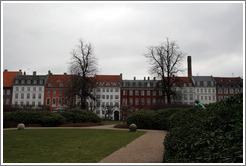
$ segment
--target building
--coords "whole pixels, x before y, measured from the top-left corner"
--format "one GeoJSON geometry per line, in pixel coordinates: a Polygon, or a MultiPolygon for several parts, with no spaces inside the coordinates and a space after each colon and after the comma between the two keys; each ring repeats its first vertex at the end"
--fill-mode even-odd
{"type": "Polygon", "coordinates": [[[120,115],[120,103],[121,99],[120,90],[120,86],[122,78],[122,75],[96,75],[95,77],[96,85],[94,91],[93,89],[94,94],[96,97],[96,101],[90,100],[88,99],[87,103],[88,107],[93,109],[96,114],[100,117],[104,119],[107,118],[114,120],[118,120],[121,118],[120,115]],[[108,112],[112,112],[109,114],[108,116],[108,112]]]}
{"type": "Polygon", "coordinates": [[[127,117],[130,113],[141,110],[142,109],[149,109],[153,106],[166,103],[165,102],[165,100],[163,96],[162,91],[157,89],[157,84],[159,81],[155,79],[155,76],[152,81],[148,76],[147,80],[145,76],[143,80],[136,80],[135,76],[133,80],[122,80],[121,91],[121,106],[123,110],[122,111],[122,117],[127,117]]]}
{"type": "Polygon", "coordinates": [[[214,77],[214,78],[216,82],[216,95],[217,101],[220,101],[234,95],[239,93],[243,93],[243,82],[242,78],[238,77],[214,77]]]}
{"type": "Polygon", "coordinates": [[[21,70],[17,71],[12,71],[4,70],[3,75],[3,105],[8,105],[9,107],[12,103],[13,86],[14,79],[16,75],[21,74],[21,70]]]}
{"type": "Polygon", "coordinates": [[[201,103],[206,104],[213,103],[217,101],[216,98],[216,84],[214,78],[211,76],[192,76],[193,83],[195,84],[195,93],[196,99],[200,101],[201,103]]]}
{"type": "Polygon", "coordinates": [[[70,108],[74,108],[76,107],[75,102],[75,95],[71,95],[70,88],[69,90],[73,77],[77,77],[73,75],[67,75],[66,73],[58,75],[54,75],[49,71],[48,73],[48,77],[47,81],[45,85],[44,96],[44,105],[50,110],[65,110],[70,108]]]}
{"type": "Polygon", "coordinates": [[[48,77],[45,75],[36,75],[36,73],[34,70],[33,75],[26,75],[25,73],[20,75],[16,75],[14,79],[13,86],[13,91],[12,104],[16,106],[25,107],[33,107],[37,108],[43,106],[44,102],[44,94],[45,84],[47,80],[48,77]]]}

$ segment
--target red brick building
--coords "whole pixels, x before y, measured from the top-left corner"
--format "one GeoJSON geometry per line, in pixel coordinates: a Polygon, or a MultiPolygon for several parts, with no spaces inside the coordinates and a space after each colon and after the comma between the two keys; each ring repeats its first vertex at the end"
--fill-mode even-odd
{"type": "Polygon", "coordinates": [[[224,99],[239,93],[243,93],[243,79],[239,77],[214,77],[214,78],[216,82],[216,93],[217,101],[220,101],[224,99]]]}
{"type": "Polygon", "coordinates": [[[21,74],[21,70],[17,72],[18,71],[11,71],[13,72],[6,70],[4,70],[3,75],[3,105],[11,105],[12,101],[13,88],[13,84],[15,76],[19,74],[21,74]]]}
{"type": "Polygon", "coordinates": [[[49,72],[48,81],[46,82],[44,96],[44,105],[49,108],[47,109],[54,110],[61,110],[75,107],[75,96],[71,96],[70,93],[69,88],[71,84],[72,78],[75,77],[71,75],[67,75],[65,72],[63,75],[54,75],[49,72]]]}

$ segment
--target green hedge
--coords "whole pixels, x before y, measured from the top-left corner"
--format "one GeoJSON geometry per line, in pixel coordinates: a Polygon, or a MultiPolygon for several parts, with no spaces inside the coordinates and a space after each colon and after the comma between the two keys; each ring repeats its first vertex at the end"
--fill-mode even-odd
{"type": "Polygon", "coordinates": [[[180,112],[185,112],[189,110],[187,109],[175,108],[172,108],[168,109],[155,111],[151,110],[145,110],[136,112],[129,116],[126,121],[128,125],[128,126],[133,123],[137,125],[138,128],[143,129],[152,129],[167,130],[169,129],[171,124],[170,121],[170,117],[180,112]]]}
{"type": "Polygon", "coordinates": [[[173,163],[173,162],[190,163],[196,162],[197,163],[229,163],[233,162],[238,163],[243,162],[243,95],[241,94],[222,101],[217,103],[206,105],[207,110],[194,109],[184,114],[180,112],[171,116],[170,120],[172,124],[168,133],[165,138],[164,144],[165,148],[165,152],[163,160],[164,162],[173,163]]]}
{"type": "Polygon", "coordinates": [[[47,127],[52,126],[57,126],[61,124],[68,123],[76,123],[93,122],[97,123],[101,122],[101,118],[100,118],[95,114],[91,112],[87,112],[82,110],[68,110],[63,112],[59,112],[39,111],[24,111],[20,110],[22,111],[8,112],[4,112],[3,115],[3,121],[4,127],[7,127],[7,123],[8,125],[11,121],[12,124],[24,123],[25,125],[30,124],[40,124],[47,127]]]}

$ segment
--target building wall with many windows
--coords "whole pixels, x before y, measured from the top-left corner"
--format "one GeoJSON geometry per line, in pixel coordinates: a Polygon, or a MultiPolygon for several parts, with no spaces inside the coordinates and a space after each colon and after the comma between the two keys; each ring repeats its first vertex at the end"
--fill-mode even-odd
{"type": "Polygon", "coordinates": [[[47,76],[43,75],[36,75],[36,72],[33,72],[33,75],[17,75],[14,80],[13,85],[13,90],[12,105],[24,107],[25,106],[35,107],[39,107],[43,106],[44,102],[44,91],[45,87],[44,87],[47,80],[47,76]]]}

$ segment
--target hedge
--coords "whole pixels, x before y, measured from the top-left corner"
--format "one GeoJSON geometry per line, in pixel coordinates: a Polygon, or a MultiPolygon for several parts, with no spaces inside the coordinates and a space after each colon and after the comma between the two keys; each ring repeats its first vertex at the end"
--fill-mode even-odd
{"type": "Polygon", "coordinates": [[[165,152],[163,160],[164,162],[173,163],[173,162],[190,163],[237,163],[243,162],[243,94],[237,95],[217,103],[206,105],[207,110],[194,109],[185,114],[179,113],[174,115],[169,119],[174,122],[171,126],[169,131],[164,140],[165,152]]]}
{"type": "Polygon", "coordinates": [[[87,112],[82,110],[68,110],[63,112],[59,112],[39,111],[27,111],[19,110],[21,111],[9,112],[3,112],[3,121],[4,127],[8,127],[8,125],[15,125],[19,123],[24,123],[25,125],[30,124],[39,124],[43,126],[49,127],[50,126],[57,126],[61,124],[68,123],[79,123],[90,122],[97,123],[101,122],[101,119],[95,114],[91,112],[87,112]]]}

